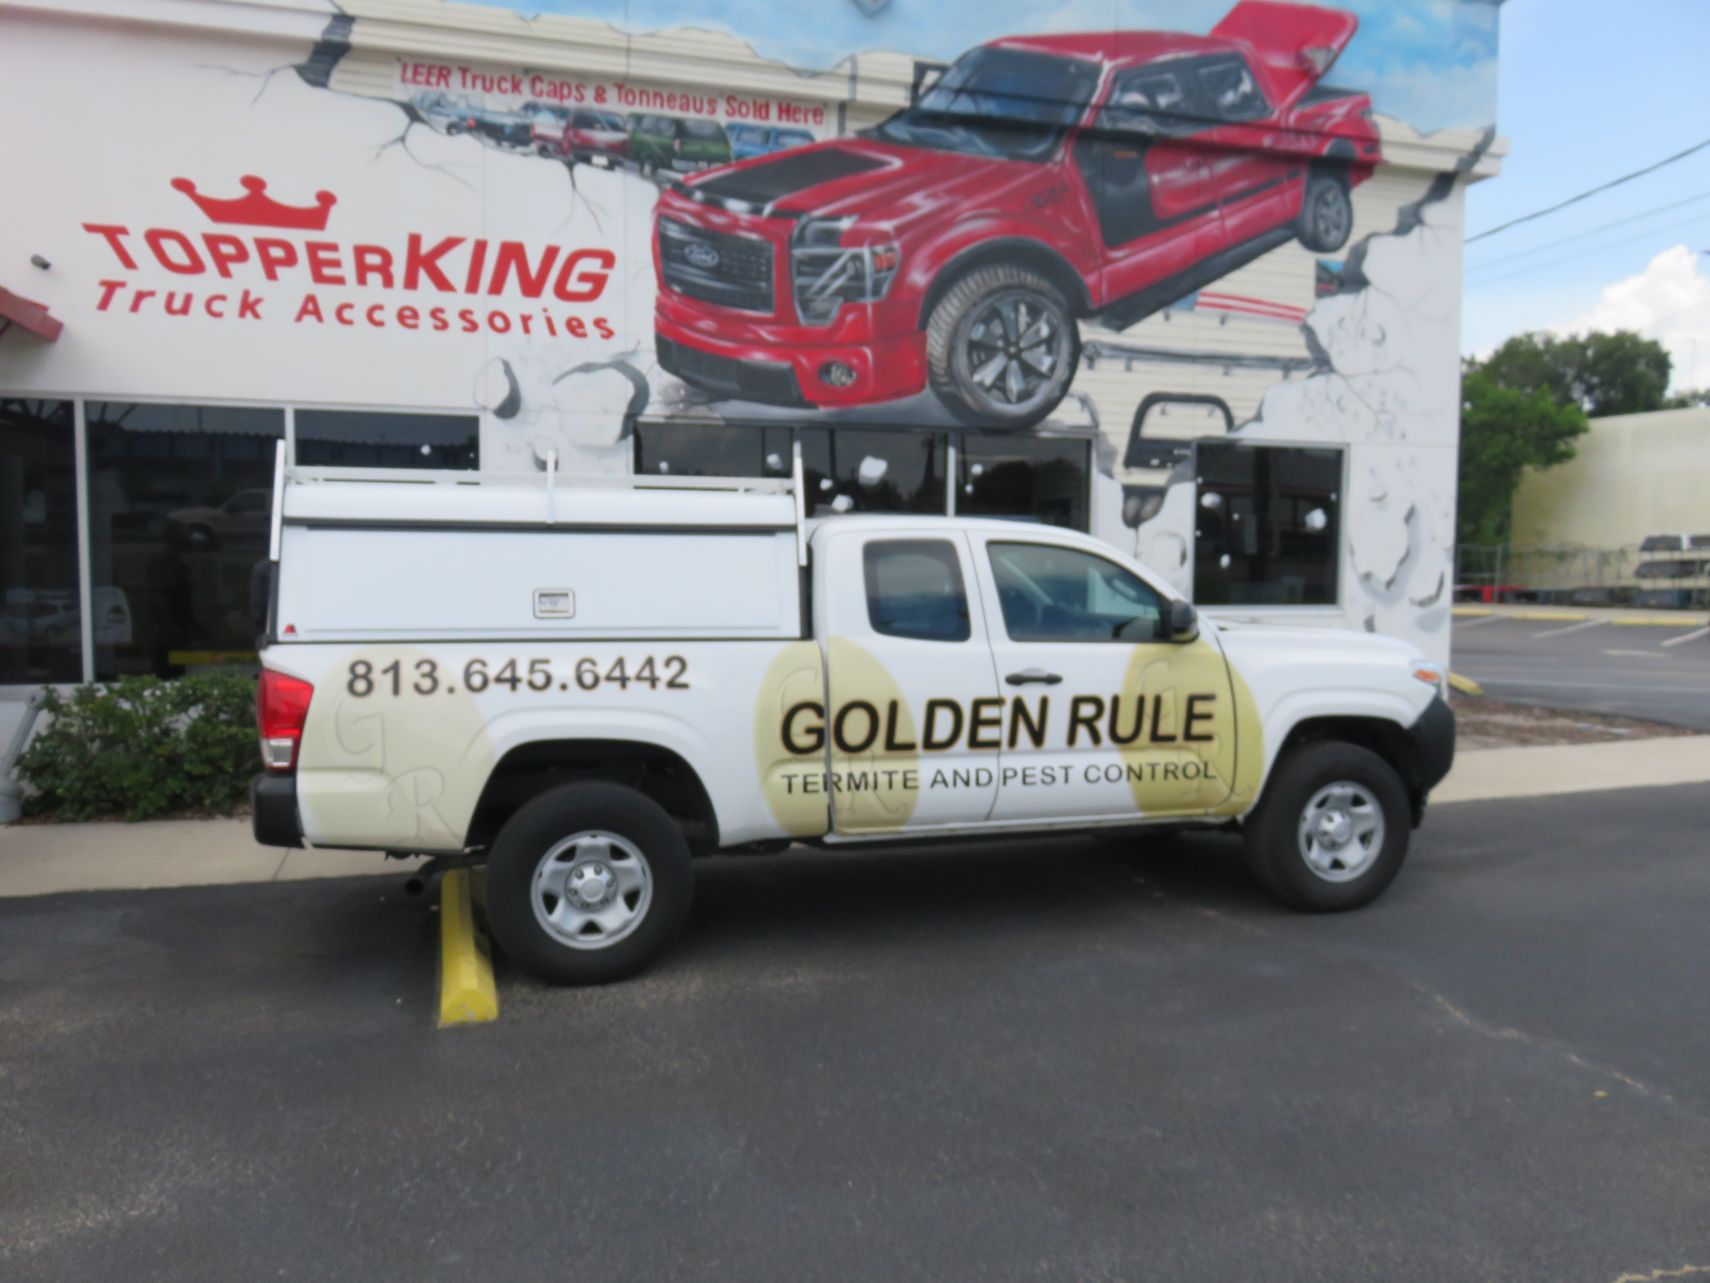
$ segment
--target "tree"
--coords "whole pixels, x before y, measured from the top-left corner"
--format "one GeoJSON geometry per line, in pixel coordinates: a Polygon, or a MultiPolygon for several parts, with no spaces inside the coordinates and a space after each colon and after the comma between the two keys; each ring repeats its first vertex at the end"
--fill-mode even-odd
{"type": "Polygon", "coordinates": [[[1683,390],[1666,398],[1661,408],[1668,409],[1680,409],[1710,406],[1710,387],[1683,390]]]}
{"type": "Polygon", "coordinates": [[[1587,431],[1587,414],[1576,405],[1562,402],[1543,386],[1525,390],[1503,386],[1487,369],[1475,364],[1463,376],[1457,536],[1462,544],[1497,543],[1508,540],[1513,496],[1525,467],[1546,467],[1572,459],[1575,452],[1573,439],[1587,431]]]}
{"type": "Polygon", "coordinates": [[[1520,391],[1546,390],[1555,401],[1580,407],[1589,417],[1643,412],[1663,408],[1673,363],[1661,344],[1630,330],[1559,337],[1528,332],[1508,339],[1478,366],[1500,387],[1520,391]]]}

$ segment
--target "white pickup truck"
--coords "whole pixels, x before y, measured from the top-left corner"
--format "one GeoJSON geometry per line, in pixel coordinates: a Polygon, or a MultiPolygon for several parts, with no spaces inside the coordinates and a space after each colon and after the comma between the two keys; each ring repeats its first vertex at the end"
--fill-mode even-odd
{"type": "Polygon", "coordinates": [[[291,470],[276,480],[258,711],[264,768],[253,789],[255,838],[263,844],[376,849],[486,863],[489,926],[506,955],[540,976],[575,983],[630,975],[667,948],[689,912],[696,855],[1037,832],[1207,825],[1240,831],[1255,876],[1287,904],[1313,911],[1364,905],[1396,876],[1430,790],[1449,770],[1455,735],[1440,668],[1395,639],[1346,631],[1200,623],[1192,606],[1140,567],[1091,537],[1036,524],[897,515],[803,520],[798,482],[628,479],[608,484],[530,476],[291,470]]]}

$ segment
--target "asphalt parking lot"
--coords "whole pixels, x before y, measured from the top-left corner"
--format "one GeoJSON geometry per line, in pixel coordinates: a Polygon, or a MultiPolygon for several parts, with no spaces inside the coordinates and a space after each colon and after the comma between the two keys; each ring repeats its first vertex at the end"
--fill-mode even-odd
{"type": "Polygon", "coordinates": [[[1514,702],[1649,719],[1710,732],[1710,639],[1702,613],[1684,614],[1678,626],[1638,626],[1614,624],[1606,619],[1526,620],[1497,615],[1455,619],[1451,663],[1457,673],[1473,678],[1493,697],[1514,702]]]}
{"type": "Polygon", "coordinates": [[[1703,837],[1709,785],[1443,807],[1430,817],[1402,879],[1369,911],[1337,917],[1295,917],[1258,896],[1227,839],[1181,838],[1144,853],[1081,840],[708,863],[685,944],[649,976],[604,990],[552,990],[500,968],[503,1014],[490,1026],[432,1029],[435,921],[394,879],[54,896],[0,903],[0,1269],[6,1280],[704,1279],[1628,1280],[1710,1263],[1710,867],[1703,837]]]}

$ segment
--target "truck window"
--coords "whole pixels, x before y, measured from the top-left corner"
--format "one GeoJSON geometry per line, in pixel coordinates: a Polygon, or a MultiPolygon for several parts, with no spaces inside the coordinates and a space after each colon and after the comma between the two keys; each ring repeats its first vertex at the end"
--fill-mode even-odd
{"type": "Polygon", "coordinates": [[[929,539],[896,539],[871,541],[864,548],[864,570],[869,621],[874,631],[882,635],[926,641],[961,642],[970,639],[970,618],[962,575],[954,547],[949,541],[929,539]]]}
{"type": "Polygon", "coordinates": [[[1269,114],[1269,106],[1244,60],[1234,59],[1209,63],[1199,68],[1197,74],[1204,101],[1214,119],[1225,122],[1238,122],[1256,119],[1269,114]]]}
{"type": "Polygon", "coordinates": [[[1196,117],[1189,87],[1182,73],[1175,70],[1138,70],[1118,75],[1106,104],[1099,114],[1098,127],[1108,132],[1151,134],[1190,132],[1201,123],[1196,117]]]}
{"type": "Polygon", "coordinates": [[[991,543],[988,552],[1007,635],[1014,642],[1142,642],[1158,639],[1163,608],[1158,594],[1140,578],[1104,558],[1073,549],[1032,543],[991,543]]]}

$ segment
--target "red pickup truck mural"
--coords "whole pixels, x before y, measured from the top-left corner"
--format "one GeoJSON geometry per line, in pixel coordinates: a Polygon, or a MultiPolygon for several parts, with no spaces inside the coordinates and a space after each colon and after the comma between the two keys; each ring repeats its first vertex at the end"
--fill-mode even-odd
{"type": "Polygon", "coordinates": [[[1294,237],[1315,253],[1339,250],[1352,230],[1351,189],[1371,174],[1381,152],[1367,97],[1318,83],[1357,29],[1353,14],[1311,5],[1241,0],[1207,36],[1126,31],[1002,38],[964,53],[910,106],[863,133],[711,170],[663,191],[655,209],[656,343],[663,368],[720,396],[803,407],[858,407],[931,391],[958,420],[992,426],[1025,427],[1044,419],[1067,393],[1078,362],[1082,319],[1120,330],[1294,237]]]}

